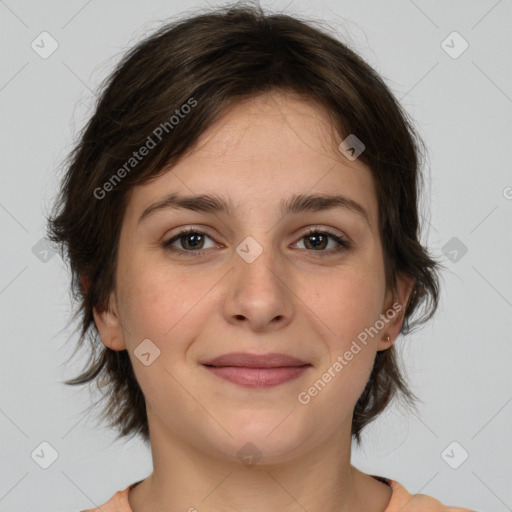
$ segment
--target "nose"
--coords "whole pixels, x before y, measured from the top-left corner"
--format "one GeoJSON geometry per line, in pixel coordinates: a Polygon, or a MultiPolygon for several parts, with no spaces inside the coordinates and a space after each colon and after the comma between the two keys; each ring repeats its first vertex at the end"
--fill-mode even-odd
{"type": "Polygon", "coordinates": [[[240,325],[246,325],[248,329],[259,332],[283,328],[291,322],[294,314],[294,301],[293,284],[283,261],[268,247],[261,251],[251,239],[245,246],[242,242],[233,256],[233,268],[227,283],[228,288],[224,305],[224,311],[226,319],[229,323],[240,325]]]}

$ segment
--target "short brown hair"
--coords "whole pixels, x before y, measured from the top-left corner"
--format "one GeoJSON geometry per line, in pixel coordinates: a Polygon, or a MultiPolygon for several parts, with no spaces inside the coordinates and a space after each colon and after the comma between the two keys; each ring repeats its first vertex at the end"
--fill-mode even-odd
{"type": "MultiPolygon", "coordinates": [[[[82,133],[66,164],[66,172],[53,215],[48,218],[48,238],[58,246],[62,255],[69,263],[72,275],[71,291],[79,306],[75,314],[82,319],[78,347],[89,339],[91,351],[87,366],[79,376],[65,382],[72,385],[96,381],[106,402],[102,416],[124,436],[139,434],[149,442],[149,433],[144,396],[138,384],[127,351],[113,351],[102,344],[94,322],[93,309],[106,310],[113,289],[120,229],[131,188],[157,175],[191,149],[202,133],[211,126],[226,107],[257,95],[274,91],[294,92],[325,107],[338,134],[344,138],[353,132],[366,146],[359,158],[371,169],[377,192],[380,234],[382,242],[387,286],[396,293],[396,276],[402,272],[416,280],[404,313],[403,334],[430,319],[437,308],[439,291],[438,266],[419,241],[418,198],[421,178],[420,165],[425,146],[397,101],[376,72],[345,44],[314,23],[283,14],[265,14],[261,8],[244,5],[232,5],[188,17],[168,24],[130,50],[104,84],[94,113],[82,133]],[[129,171],[125,164],[159,126],[167,126],[164,139],[129,171]],[[198,103],[171,128],[169,120],[180,106],[192,99],[198,103]],[[421,305],[425,311],[412,324],[409,320],[421,305]]],[[[353,412],[352,433],[359,444],[361,430],[385,408],[398,391],[412,406],[417,398],[408,388],[397,362],[396,347],[377,352],[371,376],[353,412]]]]}

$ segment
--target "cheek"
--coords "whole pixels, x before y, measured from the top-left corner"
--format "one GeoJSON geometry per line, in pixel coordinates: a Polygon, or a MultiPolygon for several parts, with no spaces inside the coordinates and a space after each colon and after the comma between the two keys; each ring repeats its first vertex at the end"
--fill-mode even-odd
{"type": "Polygon", "coordinates": [[[308,387],[301,390],[303,394],[298,398],[301,404],[309,404],[311,417],[330,418],[324,428],[342,423],[354,408],[369,379],[375,358],[377,337],[365,336],[365,332],[379,319],[382,305],[382,288],[378,280],[368,279],[366,274],[353,273],[325,283],[329,292],[315,294],[314,312],[309,320],[316,325],[316,330],[324,341],[325,353],[313,379],[307,383],[308,387]]]}
{"type": "Polygon", "coordinates": [[[176,268],[171,272],[168,266],[157,264],[136,264],[135,258],[132,264],[120,268],[121,279],[119,281],[118,292],[121,299],[120,312],[124,335],[136,377],[147,401],[172,400],[180,401],[179,389],[165,369],[177,377],[180,372],[184,371],[183,358],[188,346],[195,337],[193,330],[193,319],[199,308],[194,308],[206,292],[198,287],[185,286],[183,276],[176,268]],[[156,349],[148,345],[151,358],[158,354],[150,365],[146,366],[137,358],[137,349],[143,340],[149,340],[156,345],[156,349]]]}
{"type": "Polygon", "coordinates": [[[302,293],[301,299],[311,312],[312,318],[317,317],[317,321],[322,322],[332,338],[335,345],[339,345],[340,350],[363,330],[373,325],[378,318],[382,308],[385,290],[383,276],[376,271],[369,271],[365,268],[347,268],[336,270],[321,278],[315,278],[313,287],[309,281],[309,294],[302,293]]]}
{"type": "Polygon", "coordinates": [[[326,390],[322,391],[323,397],[319,402],[328,403],[331,399],[335,402],[354,405],[366,385],[372,369],[376,351],[376,344],[380,335],[368,335],[370,328],[374,326],[381,312],[385,290],[383,278],[376,263],[375,268],[368,267],[348,268],[334,272],[317,282],[309,299],[304,301],[308,308],[311,322],[316,325],[317,332],[324,340],[326,352],[317,376],[326,384],[326,390]]]}
{"type": "Polygon", "coordinates": [[[197,270],[155,261],[150,264],[140,258],[133,260],[132,264],[120,268],[120,274],[124,271],[124,275],[120,278],[118,288],[122,303],[122,313],[123,325],[130,339],[126,342],[132,346],[145,338],[154,339],[159,346],[169,348],[177,347],[181,338],[176,334],[193,327],[195,319],[205,307],[206,302],[205,297],[218,280],[214,275],[197,277],[197,270]],[[168,342],[172,339],[173,343],[168,342]]]}

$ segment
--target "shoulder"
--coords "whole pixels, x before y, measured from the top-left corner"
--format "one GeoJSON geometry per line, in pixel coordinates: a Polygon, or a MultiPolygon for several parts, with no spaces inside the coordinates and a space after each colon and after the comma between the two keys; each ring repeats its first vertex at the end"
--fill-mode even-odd
{"type": "Polygon", "coordinates": [[[424,494],[410,494],[399,482],[389,479],[385,479],[392,488],[393,492],[390,502],[384,512],[476,512],[470,509],[451,506],[446,506],[436,499],[424,494]]]}
{"type": "Polygon", "coordinates": [[[118,491],[106,502],[100,506],[96,508],[92,509],[83,510],[80,512],[133,512],[129,504],[128,497],[129,490],[137,483],[130,485],[123,490],[118,491]]]}

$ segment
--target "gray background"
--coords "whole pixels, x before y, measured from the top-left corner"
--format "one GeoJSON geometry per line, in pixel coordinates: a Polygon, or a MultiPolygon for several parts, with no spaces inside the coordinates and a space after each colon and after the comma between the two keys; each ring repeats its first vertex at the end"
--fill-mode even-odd
{"type": "MultiPolygon", "coordinates": [[[[430,150],[430,169],[422,207],[428,214],[423,240],[445,264],[441,308],[429,326],[398,341],[413,390],[423,399],[419,416],[394,408],[367,429],[362,450],[354,448],[353,463],[364,471],[397,479],[411,492],[433,495],[444,503],[493,512],[512,510],[512,374],[512,290],[511,251],[512,178],[509,149],[512,132],[511,1],[323,1],[312,5],[302,0],[261,5],[325,21],[377,69],[414,119],[430,150]],[[461,41],[447,36],[456,30],[470,45],[460,56],[461,41]],[[460,465],[465,450],[470,456],[460,465]]],[[[2,462],[0,481],[0,511],[77,511],[104,503],[114,492],[151,473],[151,454],[140,441],[113,442],[115,435],[85,413],[92,396],[88,388],[70,387],[60,383],[80,371],[79,357],[66,364],[76,339],[69,339],[70,307],[67,270],[59,256],[43,252],[44,217],[56,193],[61,164],[93,106],[95,89],[126,50],[170,16],[208,4],[188,1],[28,1],[0,0],[2,51],[0,105],[2,118],[0,218],[2,234],[0,297],[2,328],[0,435],[2,462]],[[45,30],[58,42],[58,49],[45,60],[31,48],[45,30]],[[50,462],[51,451],[39,443],[48,442],[59,456],[46,470],[38,465],[50,462]]]]}

